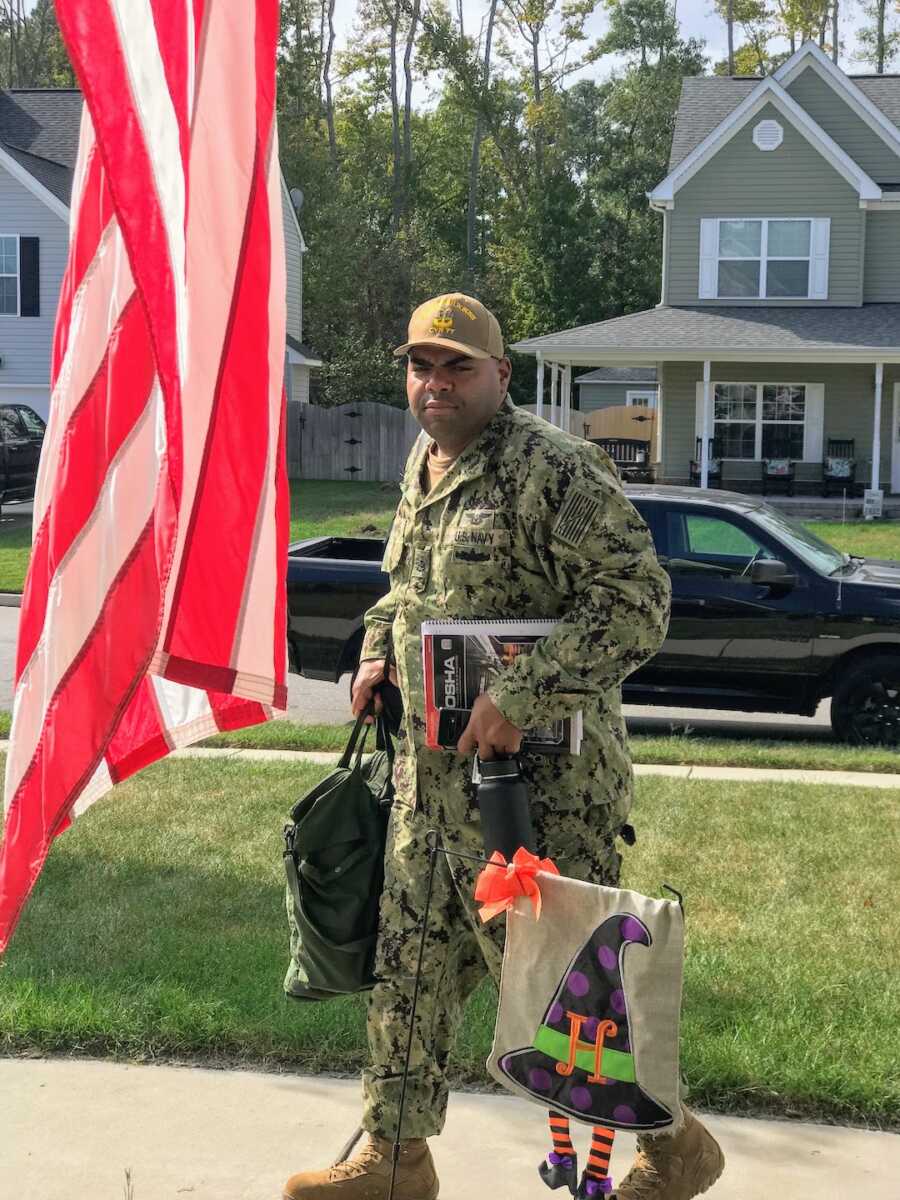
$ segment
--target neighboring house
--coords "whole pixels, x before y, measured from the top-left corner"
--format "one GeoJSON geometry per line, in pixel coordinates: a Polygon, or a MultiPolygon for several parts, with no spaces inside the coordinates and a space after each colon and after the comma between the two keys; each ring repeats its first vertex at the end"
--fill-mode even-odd
{"type": "Polygon", "coordinates": [[[657,393],[656,368],[603,367],[577,377],[572,381],[577,388],[575,405],[583,415],[611,407],[630,406],[656,407],[657,393]]]}
{"type": "Polygon", "coordinates": [[[722,478],[728,486],[758,491],[765,471],[795,471],[797,491],[818,491],[825,466],[840,471],[851,441],[857,481],[871,488],[900,493],[900,76],[847,76],[814,44],[806,43],[768,78],[697,77],[685,79],[674,134],[669,173],[649,195],[663,222],[662,298],[656,309],[521,342],[516,346],[562,374],[564,405],[570,399],[572,366],[653,365],[659,374],[657,479],[674,484],[688,481],[694,459],[701,482],[709,480],[710,457],[721,460],[722,478]]]}
{"type": "MultiPolygon", "coordinates": [[[[78,148],[82,102],[78,89],[14,89],[0,93],[0,403],[21,402],[30,405],[46,419],[50,405],[49,377],[52,340],[57,304],[68,253],[71,189],[78,148]]],[[[309,368],[321,364],[302,344],[302,255],[306,249],[293,206],[283,185],[287,273],[287,389],[307,398],[309,368]]]]}

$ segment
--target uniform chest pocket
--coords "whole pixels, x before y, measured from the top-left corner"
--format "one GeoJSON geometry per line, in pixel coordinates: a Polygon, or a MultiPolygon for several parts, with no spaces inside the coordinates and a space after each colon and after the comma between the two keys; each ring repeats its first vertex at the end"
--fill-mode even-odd
{"type": "Polygon", "coordinates": [[[472,601],[486,602],[495,589],[508,587],[510,567],[510,532],[504,529],[483,531],[463,529],[456,530],[451,550],[452,579],[457,587],[461,587],[472,601]]]}
{"type": "Polygon", "coordinates": [[[381,566],[382,571],[391,574],[397,570],[402,560],[406,547],[406,527],[404,522],[395,521],[390,531],[381,566]]]}
{"type": "Polygon", "coordinates": [[[454,530],[452,544],[452,558],[458,562],[483,563],[493,561],[508,560],[511,542],[510,530],[502,528],[493,528],[487,529],[464,525],[454,530]]]}

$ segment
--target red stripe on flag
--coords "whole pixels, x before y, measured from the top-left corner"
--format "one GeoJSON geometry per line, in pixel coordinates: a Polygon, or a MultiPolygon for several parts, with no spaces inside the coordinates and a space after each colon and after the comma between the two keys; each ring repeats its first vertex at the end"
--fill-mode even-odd
{"type": "Polygon", "coordinates": [[[52,353],[51,382],[55,386],[64,357],[68,342],[72,303],[96,254],[103,233],[114,216],[111,194],[107,185],[101,156],[95,143],[88,163],[76,225],[72,231],[68,263],[62,283],[57,312],[52,353]]]}
{"type": "MultiPolygon", "coordinates": [[[[269,375],[261,370],[254,352],[268,345],[269,255],[250,254],[251,245],[268,244],[269,214],[262,155],[257,141],[251,190],[231,308],[195,500],[186,536],[184,553],[172,603],[172,615],[164,647],[176,660],[184,656],[205,663],[230,662],[253,537],[252,515],[258,511],[260,485],[265,476],[269,431],[262,414],[268,412],[269,375]],[[207,620],[209,588],[216,593],[217,622],[207,620]],[[240,419],[248,410],[259,415],[254,422],[240,419]],[[190,628],[190,654],[186,649],[185,631],[190,628]],[[227,538],[220,537],[222,528],[230,530],[227,538]]],[[[225,691],[217,677],[196,677],[196,685],[225,691]]]]}
{"type": "Polygon", "coordinates": [[[23,603],[19,662],[34,658],[34,669],[18,687],[7,772],[10,809],[0,855],[0,951],[5,947],[55,834],[111,784],[212,727],[236,728],[268,719],[267,706],[220,690],[204,691],[205,703],[179,683],[155,684],[146,675],[158,652],[168,572],[182,519],[182,371],[193,350],[206,366],[188,425],[191,503],[196,521],[191,546],[201,567],[228,551],[225,573],[194,570],[180,590],[190,620],[173,609],[175,667],[191,678],[285,701],[285,566],[288,513],[283,459],[284,415],[281,411],[274,502],[277,544],[268,530],[259,538],[260,513],[272,516],[272,440],[279,415],[271,397],[284,317],[283,267],[272,260],[273,247],[281,254],[281,198],[270,195],[261,158],[272,137],[279,5],[268,0],[235,10],[232,0],[150,0],[152,11],[109,0],[57,0],[57,16],[91,113],[82,147],[94,156],[78,165],[79,195],[53,353],[54,384],[67,358],[84,365],[65,382],[65,420],[55,425],[40,494],[47,511],[38,533],[23,603]],[[240,261],[233,295],[224,297],[231,325],[224,349],[204,325],[205,300],[218,273],[212,255],[198,252],[212,231],[214,246],[227,236],[229,266],[240,261]],[[209,120],[189,131],[191,157],[184,153],[190,98],[184,95],[193,67],[199,112],[218,111],[225,91],[246,116],[240,135],[209,120]],[[276,622],[273,664],[268,632],[234,646],[237,614],[249,588],[276,622]],[[253,179],[252,195],[219,220],[219,190],[202,177],[217,154],[228,178],[253,179]],[[97,258],[98,247],[113,220],[131,267],[97,258]],[[47,593],[55,581],[70,599],[47,621],[47,593]],[[162,389],[166,428],[156,423],[154,378],[162,389]],[[207,389],[217,379],[215,419],[207,421],[207,389]],[[192,195],[201,210],[186,232],[182,225],[192,195]],[[117,566],[111,583],[102,566],[113,552],[117,566]],[[133,279],[137,299],[127,306],[125,281],[133,279]],[[197,47],[188,38],[189,15],[195,18],[197,47]],[[111,333],[109,313],[126,304],[111,333]],[[40,636],[47,638],[46,653],[33,657],[40,636]],[[88,385],[85,377],[103,357],[103,364],[88,385]],[[192,162],[198,174],[192,194],[189,175],[192,162]],[[192,343],[184,344],[188,319],[192,343]]]}
{"type": "Polygon", "coordinates": [[[161,718],[152,683],[146,676],[139,685],[107,746],[105,757],[112,781],[118,782],[169,753],[172,747],[166,736],[164,722],[161,718]]]}
{"type": "MultiPolygon", "coordinates": [[[[276,502],[275,507],[276,545],[286,547],[289,541],[290,500],[286,469],[286,396],[282,395],[277,455],[275,462],[276,502]]],[[[287,707],[287,609],[286,586],[278,586],[274,616],[274,633],[273,660],[275,672],[276,688],[273,702],[278,709],[287,707]]]]}
{"type": "Polygon", "coordinates": [[[145,409],[154,383],[154,364],[143,310],[135,295],[126,305],[95,378],[71,417],[63,439],[59,470],[66,489],[56,494],[36,534],[23,594],[16,665],[17,680],[32,654],[42,632],[53,574],[82,530],[96,504],[112,462],[145,409]]]}
{"type": "Polygon", "coordinates": [[[150,335],[166,407],[169,471],[176,499],[181,490],[180,411],[180,384],[178,362],[178,337],[173,266],[169,257],[167,228],[126,65],[119,42],[117,25],[107,0],[94,0],[92,4],[68,3],[57,4],[58,22],[88,104],[131,269],[147,314],[150,335]]]}
{"type": "Polygon", "coordinates": [[[261,723],[269,719],[269,714],[263,705],[237,697],[216,692],[209,692],[209,699],[212,706],[217,726],[222,732],[261,723]]]}
{"type": "Polygon", "coordinates": [[[137,683],[145,673],[153,649],[160,583],[150,521],[110,590],[101,613],[83,649],[57,689],[49,707],[42,738],[8,810],[0,857],[0,953],[4,950],[44,862],[52,839],[67,820],[69,811],[95,771],[137,683]],[[109,641],[116,630],[128,628],[130,635],[116,639],[117,654],[109,656],[109,641]]]}

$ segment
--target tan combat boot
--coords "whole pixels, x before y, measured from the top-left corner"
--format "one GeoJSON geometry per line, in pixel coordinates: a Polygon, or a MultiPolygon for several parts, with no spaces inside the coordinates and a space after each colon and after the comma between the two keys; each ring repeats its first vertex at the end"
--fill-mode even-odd
{"type": "Polygon", "coordinates": [[[613,1200],[689,1200],[707,1191],[718,1179],[724,1168],[724,1157],[716,1141],[700,1122],[685,1108],[682,1127],[673,1135],[639,1136],[637,1157],[630,1171],[615,1190],[613,1200]]]}
{"type": "MultiPolygon", "coordinates": [[[[388,1200],[392,1167],[392,1142],[373,1135],[368,1135],[352,1157],[324,1170],[295,1174],[286,1182],[283,1192],[283,1200],[388,1200]]],[[[437,1200],[439,1187],[433,1161],[425,1139],[402,1140],[395,1181],[394,1200],[437,1200]]]]}

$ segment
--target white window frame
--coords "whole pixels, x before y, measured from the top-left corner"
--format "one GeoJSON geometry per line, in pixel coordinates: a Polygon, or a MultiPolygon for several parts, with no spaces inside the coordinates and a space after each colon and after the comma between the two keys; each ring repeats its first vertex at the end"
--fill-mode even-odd
{"type": "Polygon", "coordinates": [[[780,302],[795,302],[805,300],[822,300],[828,298],[828,281],[830,234],[830,218],[818,218],[796,214],[771,216],[737,215],[701,219],[699,298],[738,303],[770,299],[780,302]],[[774,221],[807,221],[810,228],[809,252],[807,256],[794,255],[772,256],[768,255],[768,225],[774,221]],[[780,261],[804,261],[809,263],[806,295],[769,297],[767,293],[767,263],[780,261]],[[719,292],[719,263],[724,262],[760,261],[760,273],[758,293],[751,296],[730,296],[719,292]],[[722,222],[756,221],[761,223],[760,254],[743,256],[719,254],[722,222]]]}
{"type": "Polygon", "coordinates": [[[626,406],[646,407],[650,409],[656,408],[657,398],[657,393],[655,389],[648,388],[646,389],[630,389],[626,391],[626,406]],[[647,399],[646,406],[638,402],[647,399]]]}
{"type": "MultiPolygon", "coordinates": [[[[746,424],[750,422],[716,420],[715,409],[716,387],[746,387],[755,389],[755,434],[753,459],[739,460],[735,461],[762,461],[763,426],[776,424],[798,426],[802,429],[804,448],[807,440],[807,424],[809,417],[809,389],[807,383],[797,382],[779,382],[765,381],[759,382],[724,380],[717,380],[712,384],[711,399],[712,407],[711,418],[712,436],[716,437],[716,425],[739,424],[746,424]],[[804,401],[804,421],[793,421],[763,420],[763,390],[767,387],[788,387],[802,389],[804,401]]],[[[791,461],[804,461],[802,453],[800,458],[791,461]]]]}
{"type": "Polygon", "coordinates": [[[0,272],[0,278],[15,278],[16,282],[16,309],[15,313],[10,313],[0,312],[0,317],[9,316],[21,317],[21,267],[20,244],[20,235],[0,233],[0,238],[7,238],[14,239],[16,244],[16,269],[15,276],[4,272],[0,272]]]}

